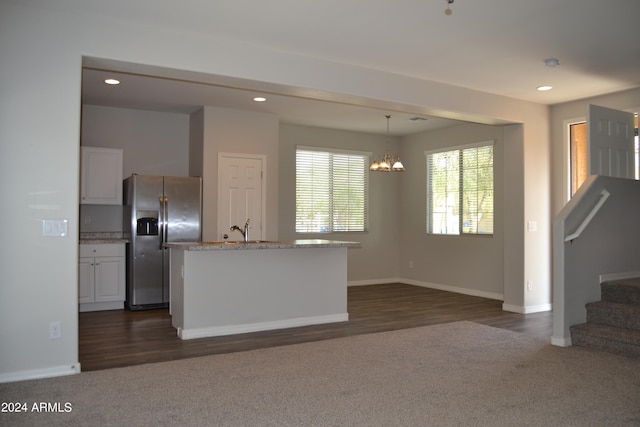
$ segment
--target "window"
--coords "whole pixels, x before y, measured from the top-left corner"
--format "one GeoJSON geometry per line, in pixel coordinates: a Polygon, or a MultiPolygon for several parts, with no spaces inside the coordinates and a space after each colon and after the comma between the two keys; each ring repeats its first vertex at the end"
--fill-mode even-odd
{"type": "Polygon", "coordinates": [[[296,152],[296,233],[307,233],[358,232],[367,231],[368,191],[368,166],[370,153],[323,149],[298,146],[296,152]]]}
{"type": "Polygon", "coordinates": [[[570,152],[570,174],[571,178],[570,183],[570,192],[571,198],[584,182],[588,174],[588,168],[587,159],[588,155],[587,144],[587,127],[585,122],[574,123],[569,126],[570,142],[569,148],[570,152]]]}
{"type": "Polygon", "coordinates": [[[447,151],[435,151],[425,152],[427,167],[427,234],[433,234],[459,235],[464,234],[493,234],[494,196],[493,142],[484,142],[462,147],[447,151]]]}

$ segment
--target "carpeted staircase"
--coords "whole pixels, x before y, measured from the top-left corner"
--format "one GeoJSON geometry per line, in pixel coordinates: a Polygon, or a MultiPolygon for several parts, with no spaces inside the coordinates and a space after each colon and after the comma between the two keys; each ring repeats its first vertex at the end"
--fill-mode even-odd
{"type": "Polygon", "coordinates": [[[640,278],[605,282],[601,284],[601,301],[586,304],[587,316],[587,323],[576,325],[570,327],[572,344],[578,346],[586,347],[632,357],[640,357],[640,278]]]}

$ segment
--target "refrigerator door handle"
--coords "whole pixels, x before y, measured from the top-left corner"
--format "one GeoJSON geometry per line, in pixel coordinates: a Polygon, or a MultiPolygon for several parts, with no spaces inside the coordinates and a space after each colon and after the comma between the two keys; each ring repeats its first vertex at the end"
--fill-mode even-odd
{"type": "Polygon", "coordinates": [[[163,230],[164,234],[163,238],[164,242],[168,242],[168,196],[164,196],[164,223],[163,230]]]}
{"type": "Polygon", "coordinates": [[[160,195],[159,200],[159,218],[160,222],[159,227],[159,248],[162,252],[163,248],[164,239],[165,217],[165,210],[164,197],[160,195]]]}

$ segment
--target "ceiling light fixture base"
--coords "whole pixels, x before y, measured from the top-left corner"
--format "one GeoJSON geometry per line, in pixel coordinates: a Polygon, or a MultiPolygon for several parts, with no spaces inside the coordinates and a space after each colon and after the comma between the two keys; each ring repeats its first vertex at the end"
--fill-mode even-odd
{"type": "Polygon", "coordinates": [[[454,0],[444,0],[446,1],[448,5],[444,12],[446,14],[444,15],[450,16],[452,13],[452,9],[451,11],[450,5],[454,3],[454,0]]]}
{"type": "Polygon", "coordinates": [[[552,67],[552,68],[556,67],[560,65],[560,61],[556,58],[547,58],[549,59],[545,59],[544,62],[547,67],[552,67]]]}

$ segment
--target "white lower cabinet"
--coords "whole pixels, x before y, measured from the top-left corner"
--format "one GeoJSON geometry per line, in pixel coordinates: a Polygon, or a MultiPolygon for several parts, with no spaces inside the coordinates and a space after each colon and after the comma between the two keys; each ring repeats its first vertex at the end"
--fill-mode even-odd
{"type": "Polygon", "coordinates": [[[120,309],[124,308],[125,292],[125,243],[105,243],[103,244],[80,244],[79,269],[79,311],[90,311],[120,309]]]}

